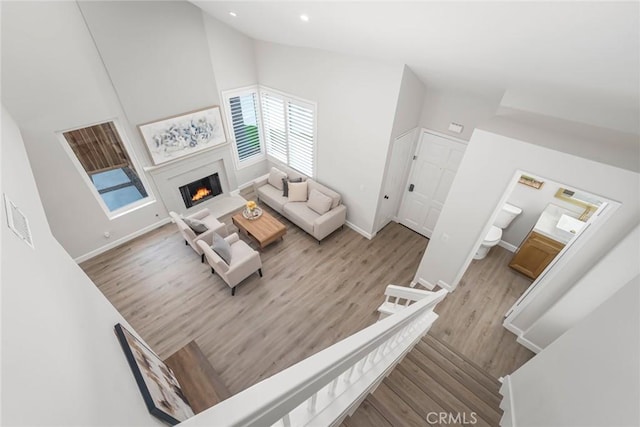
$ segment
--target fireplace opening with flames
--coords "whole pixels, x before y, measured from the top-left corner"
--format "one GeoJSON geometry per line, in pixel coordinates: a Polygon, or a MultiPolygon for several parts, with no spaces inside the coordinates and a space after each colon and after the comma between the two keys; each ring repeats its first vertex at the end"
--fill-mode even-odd
{"type": "Polygon", "coordinates": [[[217,196],[217,195],[222,194],[222,190],[218,173],[214,173],[214,174],[197,180],[190,183],[179,188],[181,194],[186,207],[189,208],[217,196]]]}

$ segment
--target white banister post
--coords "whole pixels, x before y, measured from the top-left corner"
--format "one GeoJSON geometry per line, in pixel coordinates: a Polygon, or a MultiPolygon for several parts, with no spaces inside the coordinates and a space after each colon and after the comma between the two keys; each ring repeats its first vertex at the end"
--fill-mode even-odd
{"type": "Polygon", "coordinates": [[[400,330],[396,335],[394,338],[394,348],[398,345],[403,341],[404,330],[400,330]]]}
{"type": "Polygon", "coordinates": [[[373,353],[373,356],[371,360],[373,365],[374,363],[375,365],[375,360],[378,355],[378,354],[380,351],[382,346],[378,346],[373,353]]]}
{"type": "Polygon", "coordinates": [[[395,347],[398,340],[399,332],[398,330],[389,340],[389,348],[391,351],[395,347]]]}
{"type": "Polygon", "coordinates": [[[403,338],[409,335],[410,335],[411,325],[408,325],[402,329],[402,336],[403,338]]]}
{"type": "Polygon", "coordinates": [[[382,356],[383,356],[388,353],[391,349],[391,338],[386,340],[384,346],[382,350],[382,356]]]}
{"type": "Polygon", "coordinates": [[[344,382],[346,383],[350,382],[351,377],[353,373],[355,366],[356,365],[352,365],[346,373],[346,374],[344,378],[344,382]]]}
{"type": "Polygon", "coordinates": [[[358,372],[361,373],[364,371],[364,368],[367,362],[371,355],[371,352],[365,356],[359,363],[358,361],[358,372]]]}
{"type": "Polygon", "coordinates": [[[314,413],[316,412],[317,394],[318,393],[314,393],[308,401],[308,405],[307,407],[308,411],[314,413]]]}
{"type": "Polygon", "coordinates": [[[334,396],[339,376],[338,378],[336,378],[330,383],[328,392],[330,396],[334,396]]]}

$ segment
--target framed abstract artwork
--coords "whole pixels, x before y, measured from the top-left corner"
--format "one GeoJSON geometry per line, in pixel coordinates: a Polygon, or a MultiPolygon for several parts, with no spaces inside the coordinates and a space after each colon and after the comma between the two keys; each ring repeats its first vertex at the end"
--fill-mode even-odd
{"type": "Polygon", "coordinates": [[[115,324],[115,331],[148,409],[151,414],[171,425],[176,425],[194,415],[193,411],[182,391],[181,387],[172,370],[152,351],[120,324],[115,324]]]}
{"type": "Polygon", "coordinates": [[[138,128],[153,161],[154,165],[158,165],[211,148],[226,142],[226,138],[219,105],[178,115],[139,125],[138,128]]]}

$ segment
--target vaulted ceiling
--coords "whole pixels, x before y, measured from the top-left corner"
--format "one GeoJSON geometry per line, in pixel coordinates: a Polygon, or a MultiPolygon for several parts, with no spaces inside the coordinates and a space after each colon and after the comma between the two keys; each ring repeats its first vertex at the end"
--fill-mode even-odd
{"type": "Polygon", "coordinates": [[[423,81],[429,90],[454,91],[476,97],[499,98],[506,94],[509,106],[562,116],[561,108],[568,116],[582,114],[596,119],[600,112],[609,116],[614,128],[640,134],[638,122],[640,96],[640,7],[638,2],[456,2],[402,2],[352,2],[192,1],[207,13],[255,39],[289,45],[322,49],[341,53],[406,63],[423,81]],[[300,19],[301,13],[310,17],[307,23],[300,19]]]}

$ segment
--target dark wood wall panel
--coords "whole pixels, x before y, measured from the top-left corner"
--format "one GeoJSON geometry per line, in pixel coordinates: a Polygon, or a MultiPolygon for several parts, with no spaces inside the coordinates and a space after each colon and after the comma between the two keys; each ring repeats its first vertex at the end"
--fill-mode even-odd
{"type": "Polygon", "coordinates": [[[122,167],[130,165],[130,161],[122,142],[113,122],[109,122],[63,133],[67,141],[87,173],[91,174],[98,172],[122,167]]]}

